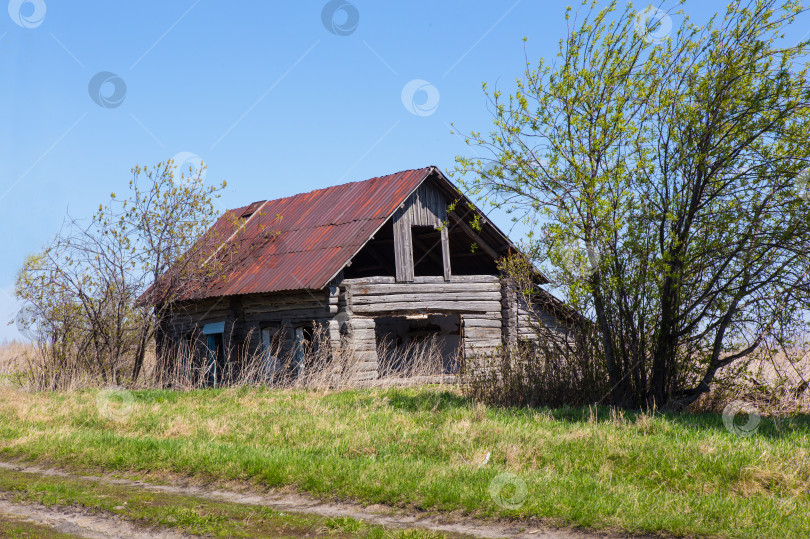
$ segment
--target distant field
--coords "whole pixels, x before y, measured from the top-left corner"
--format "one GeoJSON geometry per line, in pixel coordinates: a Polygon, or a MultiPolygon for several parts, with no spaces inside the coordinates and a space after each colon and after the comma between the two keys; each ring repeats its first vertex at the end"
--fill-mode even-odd
{"type": "Polygon", "coordinates": [[[158,479],[187,476],[204,481],[249,483],[259,488],[288,486],[318,496],[440,511],[457,511],[479,517],[538,518],[555,525],[681,535],[736,537],[807,537],[810,533],[810,419],[804,416],[774,422],[764,418],[755,434],[748,438],[729,433],[718,415],[614,415],[608,409],[498,410],[469,402],[457,393],[436,388],[371,390],[324,393],[254,389],[203,390],[187,392],[141,391],[120,395],[92,390],[68,393],[34,394],[0,387],[0,458],[17,457],[80,470],[103,470],[158,479]]]}

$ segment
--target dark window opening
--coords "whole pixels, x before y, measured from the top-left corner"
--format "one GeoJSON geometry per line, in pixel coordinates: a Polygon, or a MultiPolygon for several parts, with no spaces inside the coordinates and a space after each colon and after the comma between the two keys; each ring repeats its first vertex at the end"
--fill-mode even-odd
{"type": "Polygon", "coordinates": [[[251,204],[244,210],[240,216],[241,219],[247,219],[251,216],[263,205],[265,201],[258,201],[251,204]]]}
{"type": "Polygon", "coordinates": [[[295,377],[302,375],[305,368],[307,359],[312,359],[316,351],[316,346],[312,327],[296,327],[294,333],[294,351],[292,357],[292,363],[291,368],[295,377]]]}
{"type": "Polygon", "coordinates": [[[454,275],[498,275],[498,269],[496,263],[490,255],[485,252],[475,238],[471,238],[466,232],[459,227],[450,226],[449,231],[449,240],[451,267],[454,275]]]}
{"type": "Polygon", "coordinates": [[[266,327],[261,329],[262,347],[262,356],[265,379],[272,381],[277,374],[281,371],[281,363],[283,340],[283,333],[279,327],[266,327]]]}
{"type": "Polygon", "coordinates": [[[179,356],[181,361],[180,370],[183,374],[188,371],[193,363],[194,351],[194,341],[193,334],[190,333],[185,335],[180,335],[180,352],[179,356]]]}
{"type": "Polygon", "coordinates": [[[206,336],[207,352],[206,379],[209,386],[220,386],[224,383],[225,373],[225,358],[223,338],[223,333],[207,334],[206,336]]]}
{"type": "Polygon", "coordinates": [[[458,372],[461,362],[460,315],[434,314],[425,315],[393,316],[375,318],[375,327],[380,376],[400,375],[406,377],[424,375],[449,374],[458,372]]]}
{"type": "Polygon", "coordinates": [[[357,278],[373,276],[396,276],[396,271],[394,247],[393,222],[389,220],[375,234],[373,238],[353,258],[350,266],[344,268],[344,277],[349,278],[357,278]]]}
{"type": "Polygon", "coordinates": [[[198,335],[192,331],[188,333],[179,334],[174,342],[176,349],[172,350],[173,355],[171,364],[168,367],[172,370],[168,373],[169,384],[191,385],[197,384],[197,374],[199,370],[198,335]]]}
{"type": "Polygon", "coordinates": [[[415,226],[411,228],[412,237],[414,272],[414,276],[443,276],[444,272],[442,255],[441,232],[432,226],[415,226]]]}
{"type": "Polygon", "coordinates": [[[311,362],[318,362],[320,358],[318,357],[319,349],[318,342],[321,337],[311,325],[298,326],[283,328],[271,339],[271,350],[274,346],[279,352],[273,364],[274,371],[271,377],[276,377],[287,380],[294,380],[302,376],[307,368],[312,366],[311,362]],[[289,340],[287,345],[284,344],[285,336],[289,340]],[[275,338],[277,344],[273,344],[275,338]]]}

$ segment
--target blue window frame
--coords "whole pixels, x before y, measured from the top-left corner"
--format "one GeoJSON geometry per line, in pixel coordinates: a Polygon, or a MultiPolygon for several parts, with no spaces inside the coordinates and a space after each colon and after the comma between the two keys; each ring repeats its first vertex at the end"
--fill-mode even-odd
{"type": "Polygon", "coordinates": [[[224,371],[224,330],[225,322],[219,322],[206,324],[203,329],[203,333],[206,337],[207,353],[206,378],[208,385],[217,386],[222,384],[224,371]]]}

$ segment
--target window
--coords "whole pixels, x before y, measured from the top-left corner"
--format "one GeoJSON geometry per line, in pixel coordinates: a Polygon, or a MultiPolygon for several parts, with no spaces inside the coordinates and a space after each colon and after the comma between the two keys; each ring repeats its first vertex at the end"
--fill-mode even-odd
{"type": "Polygon", "coordinates": [[[262,329],[261,333],[262,337],[262,351],[264,362],[265,375],[267,380],[271,381],[274,377],[281,369],[280,360],[282,341],[282,335],[280,329],[276,327],[268,327],[262,329]]]}
{"type": "Polygon", "coordinates": [[[295,331],[294,345],[293,362],[292,368],[295,375],[298,376],[302,373],[304,366],[306,354],[306,339],[303,327],[297,327],[295,331]]]}
{"type": "Polygon", "coordinates": [[[315,330],[312,326],[300,326],[295,328],[294,332],[291,362],[289,366],[292,376],[297,377],[301,376],[306,366],[307,361],[317,360],[319,348],[315,330]]]}
{"type": "Polygon", "coordinates": [[[411,231],[412,235],[413,259],[414,267],[414,276],[444,276],[444,268],[442,256],[442,250],[441,231],[431,226],[413,226],[411,231]]]}
{"type": "Polygon", "coordinates": [[[206,324],[203,329],[203,334],[206,338],[207,352],[206,372],[205,372],[208,385],[215,386],[221,385],[224,380],[225,363],[224,344],[224,322],[206,324]]]}

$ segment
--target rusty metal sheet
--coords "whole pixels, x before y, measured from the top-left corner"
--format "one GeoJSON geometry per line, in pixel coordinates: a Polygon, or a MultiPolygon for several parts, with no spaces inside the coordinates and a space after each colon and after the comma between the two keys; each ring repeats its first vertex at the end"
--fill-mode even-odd
{"type": "Polygon", "coordinates": [[[300,289],[321,289],[343,267],[420,184],[431,174],[433,166],[374,178],[364,181],[344,184],[267,202],[262,205],[262,201],[227,211],[212,228],[211,237],[228,238],[233,231],[234,216],[251,215],[238,234],[238,243],[232,246],[239,263],[225,278],[193,293],[194,300],[209,297],[273,292],[300,289]]]}

